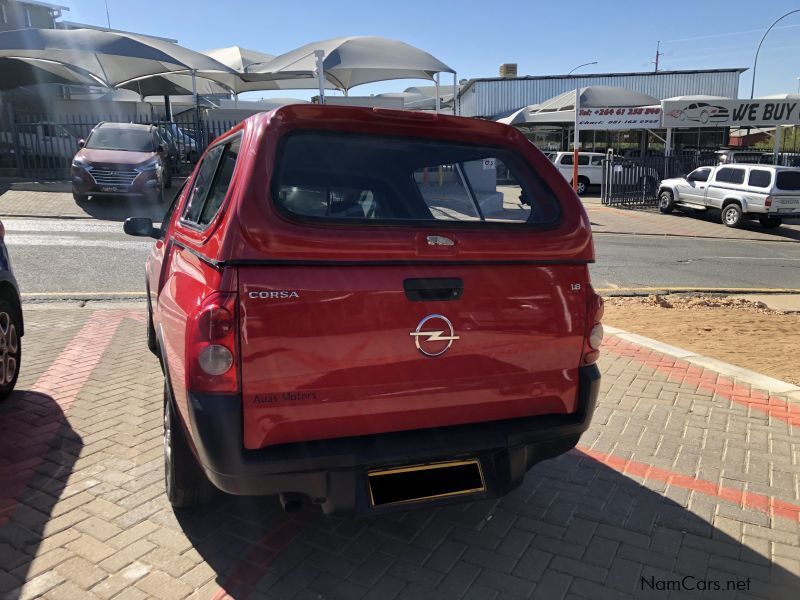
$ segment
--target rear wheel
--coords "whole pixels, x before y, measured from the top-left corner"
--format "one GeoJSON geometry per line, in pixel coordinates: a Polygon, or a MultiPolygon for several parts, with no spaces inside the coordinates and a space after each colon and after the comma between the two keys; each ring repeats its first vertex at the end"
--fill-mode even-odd
{"type": "Polygon", "coordinates": [[[579,176],[577,183],[576,190],[578,195],[584,195],[588,190],[589,184],[589,180],[585,177],[579,176]]]}
{"type": "Polygon", "coordinates": [[[18,308],[7,298],[0,298],[0,400],[4,399],[10,395],[14,388],[18,377],[21,358],[21,340],[19,333],[21,326],[18,308]]]}
{"type": "Polygon", "coordinates": [[[743,215],[741,207],[736,203],[732,203],[723,207],[721,214],[721,220],[724,225],[733,228],[737,228],[741,226],[743,221],[743,215]]]}
{"type": "Polygon", "coordinates": [[[165,381],[164,402],[164,431],[163,438],[166,497],[174,508],[187,508],[201,504],[210,498],[212,488],[210,483],[201,469],[189,445],[186,435],[178,418],[167,385],[165,381]]]}
{"type": "Polygon", "coordinates": [[[668,190],[663,190],[659,195],[659,209],[661,213],[668,214],[672,212],[675,208],[675,204],[672,192],[668,190]]]}
{"type": "Polygon", "coordinates": [[[762,216],[758,218],[761,226],[765,228],[770,229],[778,228],[782,223],[782,218],[778,217],[768,217],[762,216]]]}

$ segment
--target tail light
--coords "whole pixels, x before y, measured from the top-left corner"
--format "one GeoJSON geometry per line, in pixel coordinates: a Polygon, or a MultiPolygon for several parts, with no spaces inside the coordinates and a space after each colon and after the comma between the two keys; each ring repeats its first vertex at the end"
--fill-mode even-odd
{"type": "Polygon", "coordinates": [[[601,322],[604,311],[604,303],[602,298],[589,285],[587,294],[588,299],[586,327],[584,341],[584,349],[582,359],[582,365],[590,365],[595,363],[599,356],[599,350],[603,340],[604,330],[601,322]]]}
{"type": "Polygon", "coordinates": [[[773,199],[771,196],[767,196],[765,199],[765,207],[771,207],[772,205],[773,199]]]}
{"type": "Polygon", "coordinates": [[[197,392],[216,393],[239,392],[239,385],[236,334],[236,311],[237,297],[236,293],[216,292],[207,297],[190,320],[186,335],[186,357],[187,389],[197,392]]]}

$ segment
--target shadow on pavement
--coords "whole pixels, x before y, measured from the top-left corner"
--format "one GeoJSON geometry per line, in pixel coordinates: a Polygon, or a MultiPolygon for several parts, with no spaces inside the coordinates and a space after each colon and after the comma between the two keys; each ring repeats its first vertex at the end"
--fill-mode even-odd
{"type": "MultiPolygon", "coordinates": [[[[616,205],[611,208],[640,213],[656,214],[659,218],[690,219],[712,223],[721,228],[723,233],[726,226],[722,224],[719,210],[715,209],[702,210],[678,209],[667,215],[661,214],[657,207],[647,206],[648,207],[616,205]]],[[[773,229],[768,229],[761,226],[758,220],[745,220],[740,229],[758,233],[771,237],[795,240],[800,240],[800,217],[788,219],[784,219],[783,226],[773,229]],[[788,228],[787,224],[796,228],[788,228]]]]}
{"type": "MultiPolygon", "coordinates": [[[[740,229],[757,232],[764,235],[795,240],[800,240],[800,229],[788,229],[786,225],[800,226],[800,218],[784,219],[784,225],[774,229],[763,228],[757,220],[745,220],[740,229]]],[[[689,218],[700,220],[718,225],[721,227],[726,227],[721,223],[720,212],[715,209],[711,209],[704,211],[693,211],[689,210],[681,211],[676,211],[669,215],[662,215],[665,216],[689,218]]]]}
{"type": "MultiPolygon", "coordinates": [[[[39,548],[46,525],[54,528],[52,510],[62,493],[83,445],[81,438],[70,426],[61,408],[55,400],[47,395],[30,391],[17,391],[0,403],[0,597],[17,598],[19,593],[18,587],[38,574],[28,573],[39,548]]],[[[47,535],[53,535],[57,530],[50,530],[47,535]]]]}
{"type": "MultiPolygon", "coordinates": [[[[86,215],[98,220],[113,221],[123,221],[130,217],[147,217],[156,222],[160,222],[170,203],[172,198],[165,196],[164,202],[158,203],[148,198],[133,198],[121,196],[113,197],[92,197],[74,202],[86,215]]],[[[167,194],[173,190],[166,190],[167,194]]]]}
{"type": "Polygon", "coordinates": [[[800,575],[784,569],[680,504],[691,501],[694,509],[713,519],[717,500],[678,489],[673,493],[682,503],[671,500],[576,450],[559,458],[539,464],[529,472],[522,486],[503,499],[412,511],[390,516],[356,519],[326,518],[313,506],[291,515],[283,515],[275,498],[224,497],[197,512],[175,512],[183,530],[215,572],[221,589],[214,598],[318,598],[361,597],[370,592],[369,598],[462,598],[470,591],[480,597],[562,598],[568,591],[585,598],[701,598],[759,597],[779,600],[800,597],[800,575]],[[704,582],[711,581],[709,591],[691,590],[704,582]],[[732,592],[727,586],[742,586],[732,592]]]}
{"type": "Polygon", "coordinates": [[[77,201],[72,197],[70,183],[60,182],[9,182],[0,180],[0,213],[7,217],[78,218],[90,218],[109,221],[123,221],[127,218],[137,216],[150,218],[155,222],[160,222],[164,214],[177,194],[183,182],[182,178],[175,177],[170,189],[165,190],[164,200],[160,203],[148,198],[131,197],[123,195],[90,197],[77,201]]]}
{"type": "Polygon", "coordinates": [[[117,221],[123,221],[130,217],[149,217],[155,222],[160,222],[179,190],[182,182],[176,179],[170,189],[164,190],[164,199],[160,203],[148,198],[137,198],[125,196],[104,196],[92,197],[74,202],[88,215],[98,220],[117,221]]]}

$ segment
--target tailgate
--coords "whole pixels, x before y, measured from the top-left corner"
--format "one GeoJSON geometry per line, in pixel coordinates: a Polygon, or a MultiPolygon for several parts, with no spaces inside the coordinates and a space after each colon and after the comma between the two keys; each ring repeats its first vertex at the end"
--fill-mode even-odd
{"type": "Polygon", "coordinates": [[[553,413],[567,413],[576,410],[578,371],[583,342],[588,271],[585,265],[528,265],[489,264],[472,266],[443,265],[321,266],[244,266],[239,268],[241,358],[245,447],[255,448],[282,443],[443,426],[553,413]]]}
{"type": "Polygon", "coordinates": [[[773,194],[773,199],[771,212],[786,213],[800,213],[800,194],[796,193],[783,193],[773,194]]]}

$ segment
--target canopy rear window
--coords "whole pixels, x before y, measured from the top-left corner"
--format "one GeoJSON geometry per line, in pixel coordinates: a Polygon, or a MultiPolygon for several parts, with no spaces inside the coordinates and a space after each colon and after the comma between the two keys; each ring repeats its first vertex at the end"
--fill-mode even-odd
{"type": "Polygon", "coordinates": [[[792,191],[796,191],[800,190],[800,171],[795,170],[789,171],[784,171],[782,170],[777,172],[776,181],[776,187],[781,190],[792,191]]]}
{"type": "Polygon", "coordinates": [[[551,224],[560,217],[560,206],[552,191],[520,156],[506,149],[449,143],[443,141],[311,132],[299,132],[287,136],[282,146],[273,189],[274,200],[280,210],[292,216],[312,220],[373,224],[443,223],[458,225],[492,223],[513,226],[551,224]]]}

